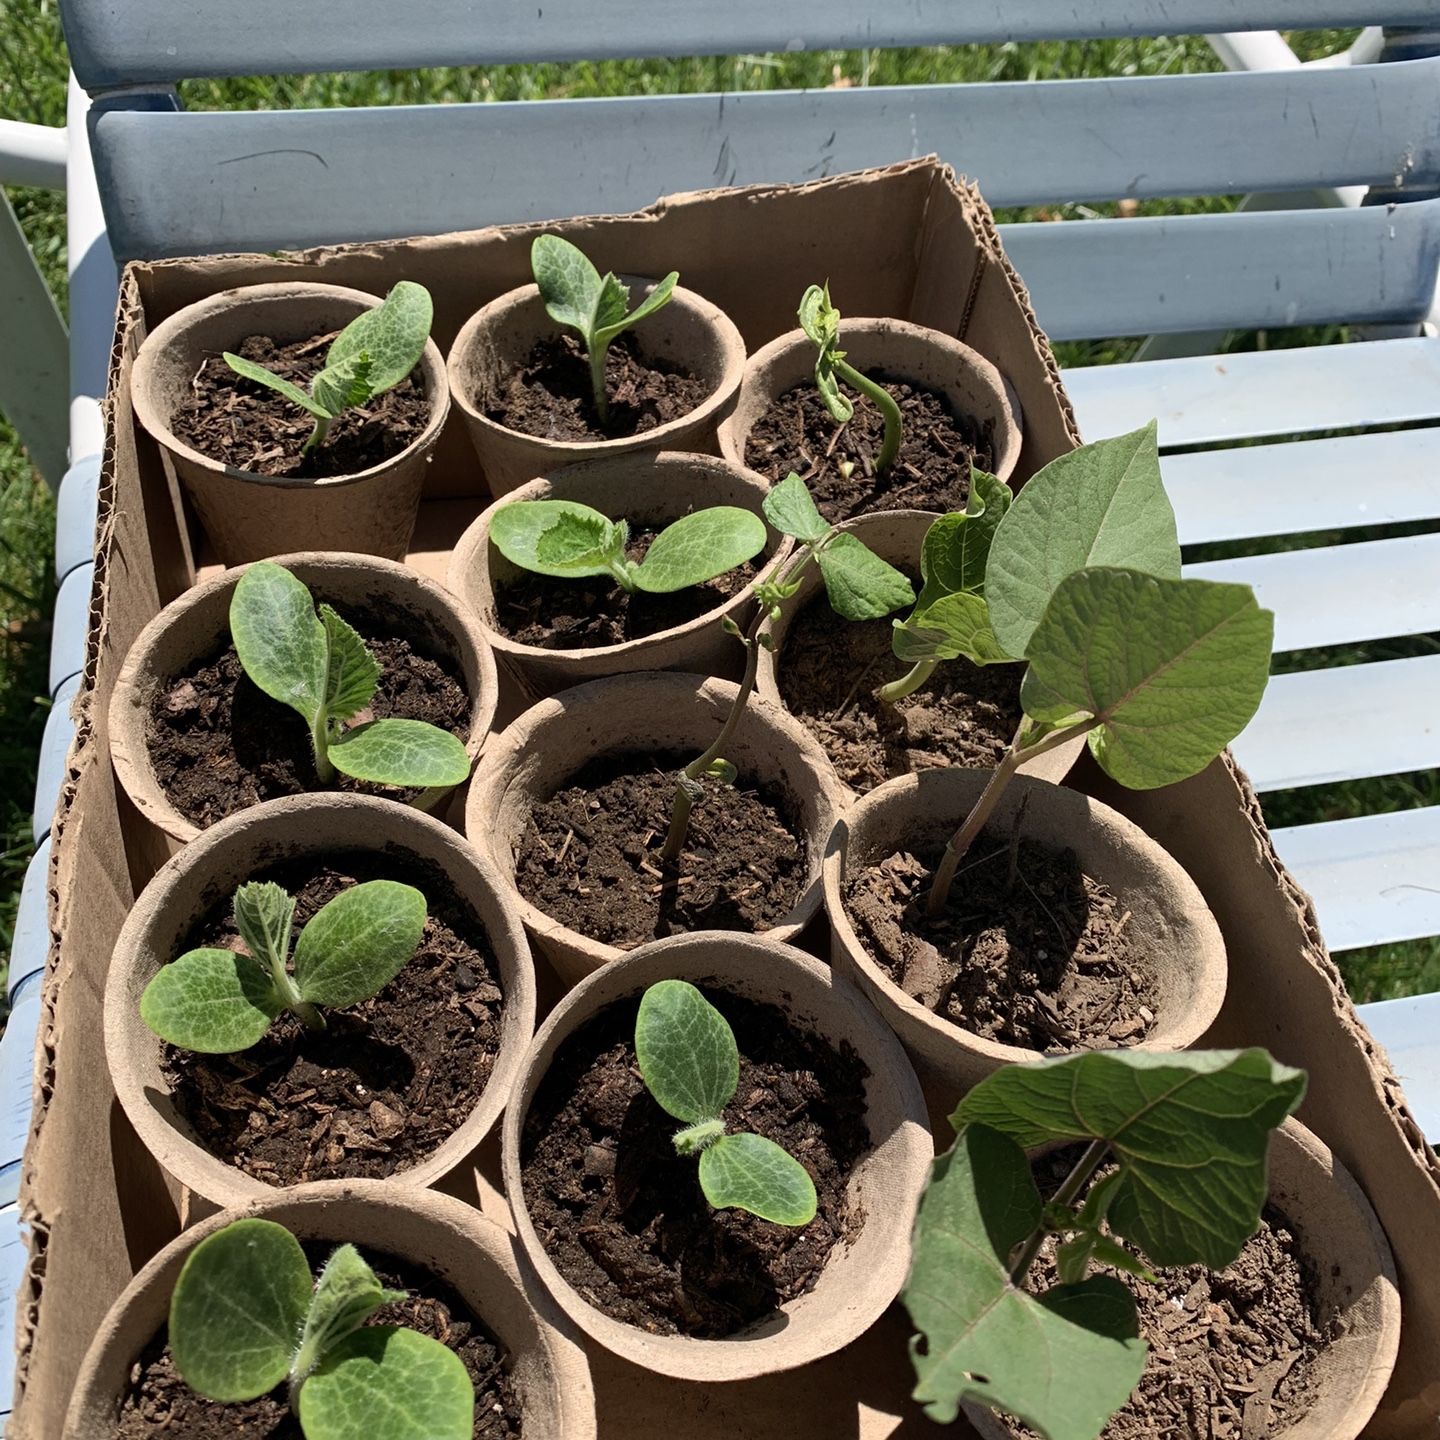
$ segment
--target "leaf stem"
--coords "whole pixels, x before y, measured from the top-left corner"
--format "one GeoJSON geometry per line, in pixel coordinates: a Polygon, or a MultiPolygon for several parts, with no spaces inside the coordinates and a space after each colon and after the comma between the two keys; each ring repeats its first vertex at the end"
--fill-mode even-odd
{"type": "Polygon", "coordinates": [[[892,466],[898,454],[902,436],[902,417],[897,403],[884,386],[866,376],[845,360],[835,359],[833,363],[836,373],[853,388],[861,392],[881,411],[885,422],[885,431],[881,451],[875,462],[876,473],[881,476],[892,466]]]}
{"type": "MultiPolygon", "coordinates": [[[[1097,1139],[1090,1143],[1052,1198],[1052,1205],[1071,1207],[1103,1161],[1109,1150],[1109,1140],[1097,1139]]],[[[1027,1238],[1011,1270],[1010,1279],[1013,1284],[1020,1285],[1037,1257],[1048,1231],[1042,1222],[1027,1238]]]]}
{"type": "Polygon", "coordinates": [[[326,439],[334,417],[326,417],[316,416],[314,422],[314,428],[302,448],[302,456],[307,455],[320,446],[326,439]]]}
{"type": "Polygon", "coordinates": [[[587,348],[594,401],[598,417],[602,424],[609,421],[609,409],[605,375],[607,346],[597,346],[587,336],[587,348]]]}
{"type": "Polygon", "coordinates": [[[934,658],[916,662],[909,672],[898,679],[877,689],[876,696],[883,702],[891,704],[911,694],[929,679],[938,662],[934,658]]]}

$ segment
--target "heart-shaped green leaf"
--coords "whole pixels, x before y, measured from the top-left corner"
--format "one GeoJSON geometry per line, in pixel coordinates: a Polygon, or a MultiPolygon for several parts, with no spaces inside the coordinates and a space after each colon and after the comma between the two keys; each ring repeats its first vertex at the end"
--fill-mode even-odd
{"type": "Polygon", "coordinates": [[[250,680],[268,696],[293,708],[309,722],[313,720],[326,694],[327,639],[324,625],[316,615],[313,599],[307,587],[286,569],[266,560],[250,565],[237,582],[229,610],[230,632],[241,664],[250,680]]]}
{"type": "Polygon", "coordinates": [[[384,393],[406,378],[421,358],[433,321],[433,304],[429,292],[416,282],[401,280],[390,291],[380,306],[362,313],[340,332],[327,354],[326,370],[337,370],[364,355],[369,362],[365,380],[369,396],[384,393]]]}
{"type": "Polygon", "coordinates": [[[257,959],[226,949],[207,948],[190,951],[162,967],[146,986],[138,1006],[142,1020],[160,1038],[183,1049],[205,1054],[228,1054],[247,1049],[259,1042],[286,1003],[276,988],[270,971],[257,959]]]}
{"type": "Polygon", "coordinates": [[[293,1369],[302,1379],[343,1339],[357,1329],[384,1304],[403,1299],[406,1292],[387,1290],[353,1245],[345,1244],[336,1249],[324,1267],[314,1289],[293,1369]]]}
{"type": "Polygon", "coordinates": [[[470,760],[462,742],[453,735],[425,722],[402,718],[386,718],[351,729],[329,747],[329,759],[338,771],[361,781],[410,788],[450,787],[463,783],[469,774],[470,760]]]}
{"type": "Polygon", "coordinates": [[[381,667],[358,633],[328,604],[320,604],[319,615],[326,632],[328,651],[326,698],[326,711],[331,720],[341,721],[351,718],[370,704],[378,684],[381,667]]]}
{"type": "Polygon", "coordinates": [[[805,484],[796,473],[792,472],[768,491],[762,503],[765,516],[773,528],[804,543],[812,543],[823,538],[831,528],[820,514],[805,484]]]}
{"type": "Polygon", "coordinates": [[[962,1129],[953,1148],[935,1162],[914,1226],[911,1272],[902,1299],[919,1333],[910,1346],[918,1382],[913,1396],[942,1425],[955,1421],[962,1399],[1005,1410],[1054,1440],[1094,1440],[1112,1414],[1125,1403],[1144,1370],[1146,1347],[1139,1337],[1133,1299],[1120,1281],[1102,1275],[1033,1295],[1011,1283],[1008,1268],[1010,1252],[1038,1226],[1042,1207],[1025,1154],[1013,1140],[973,1123],[962,1129]]]}
{"type": "Polygon", "coordinates": [[[921,563],[922,588],[916,613],[935,603],[941,596],[962,592],[984,593],[986,569],[993,538],[1013,499],[1010,488],[991,473],[972,468],[970,490],[965,511],[942,515],[930,526],[922,542],[921,563]]]}
{"type": "Polygon", "coordinates": [[[669,593],[699,584],[725,573],[751,559],[765,547],[766,533],[765,523],[751,511],[731,506],[718,506],[691,513],[670,524],[656,536],[633,577],[638,588],[653,593],[669,593]]]}
{"type": "Polygon", "coordinates": [[[374,880],[349,887],[323,906],[304,927],[295,946],[294,973],[303,1000],[337,1009],[354,1005],[378,993],[411,959],[422,938],[426,919],[426,897],[414,887],[388,880],[374,880]]]}
{"type": "Polygon", "coordinates": [[[663,980],[647,988],[637,1014],[634,1042],[641,1073],[652,1096],[669,1115],[692,1124],[718,1118],[734,1093],[739,1077],[738,1048],[731,1028],[719,1011],[690,983],[678,980],[663,980]]]}
{"type": "Polygon", "coordinates": [[[1236,1051],[1188,1051],[1171,1054],[1136,1051],[1096,1052],[1004,1067],[972,1088],[950,1119],[956,1127],[979,1124],[1001,1131],[1027,1150],[1052,1141],[1105,1139],[1123,1174],[1108,1202],[1107,1218],[1112,1230],[1135,1243],[1159,1267],[1200,1263],[1216,1269],[1232,1262],[1256,1227],[1266,1192],[1266,1157],[1270,1131],[1297,1107],[1305,1090],[1305,1072],[1278,1064],[1262,1049],[1236,1051]]]}
{"type": "Polygon", "coordinates": [[[532,572],[561,579],[609,573],[611,563],[623,559],[626,536],[624,524],[614,524],[600,512],[579,503],[560,500],[516,501],[497,509],[491,521],[490,538],[503,555],[514,564],[532,572]]]}
{"type": "Polygon", "coordinates": [[[988,608],[983,597],[973,592],[961,591],[951,594],[942,594],[925,609],[919,605],[907,620],[893,622],[892,648],[897,658],[912,663],[927,660],[951,660],[963,656],[978,665],[1012,661],[999,645],[990,626],[988,608]]]}
{"type": "Polygon", "coordinates": [[[905,575],[866,547],[852,532],[840,532],[814,554],[832,607],[844,619],[857,621],[880,618],[915,600],[914,588],[905,575]]]}
{"type": "Polygon", "coordinates": [[[814,1184],[806,1169],[783,1148],[767,1138],[749,1132],[722,1135],[700,1153],[699,1179],[708,1203],[717,1208],[739,1208],[770,1222],[793,1227],[808,1225],[815,1216],[818,1204],[814,1184]]]}
{"type": "MultiPolygon", "coordinates": [[[[558,235],[542,234],[533,241],[531,252],[532,271],[548,314],[556,323],[579,331],[588,341],[595,321],[603,287],[599,273],[582,251],[558,235]]],[[[629,296],[621,294],[620,300],[621,312],[629,296]]]]}

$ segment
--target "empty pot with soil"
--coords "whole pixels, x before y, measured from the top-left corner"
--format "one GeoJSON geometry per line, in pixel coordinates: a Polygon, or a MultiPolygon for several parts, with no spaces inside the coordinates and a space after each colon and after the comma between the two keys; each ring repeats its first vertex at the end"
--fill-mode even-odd
{"type": "Polygon", "coordinates": [[[561,500],[580,502],[630,526],[629,558],[641,559],[655,533],[677,519],[710,506],[735,506],[759,515],[767,487],[752,474],[710,455],[670,453],[628,455],[566,468],[515,489],[484,511],[457,541],[447,575],[447,584],[477,618],[494,650],[535,696],[609,675],[646,670],[681,670],[702,675],[739,670],[744,652],[721,627],[726,617],[743,628],[754,608],[753,584],[790,550],[791,542],[770,529],[764,551],[752,560],[709,581],[667,594],[627,591],[609,577],[559,578],[529,572],[507,560],[490,538],[490,524],[499,507],[516,501],[561,500]]]}
{"type": "Polygon", "coordinates": [[[815,382],[817,348],[802,328],[786,333],[750,356],[735,409],[720,430],[721,454],[775,482],[794,470],[804,478],[824,518],[833,524],[877,511],[920,510],[939,513],[965,509],[971,464],[1008,480],[1022,446],[1017,414],[1000,371],[974,349],[938,331],[893,318],[844,319],[838,336],[848,364],[884,385],[899,406],[903,437],[896,459],[883,474],[875,470],[884,437],[884,418],[869,400],[855,395],[853,419],[840,427],[825,406],[815,382]]]}
{"type": "Polygon", "coordinates": [[[1012,781],[957,874],[947,906],[932,920],[924,908],[934,870],[946,843],[982,791],[991,772],[944,769],[895,779],[872,791],[849,810],[831,835],[824,866],[825,905],[832,925],[832,962],[864,990],[919,1064],[959,1094],[1002,1064],[1084,1049],[1180,1050],[1194,1044],[1211,1025],[1225,996],[1227,974],[1224,940],[1196,885],[1173,858],[1126,817],[1089,796],[1023,775],[1012,781]]]}
{"type": "Polygon", "coordinates": [[[752,696],[725,755],[737,771],[734,785],[706,776],[677,869],[667,875],[660,858],[671,816],[678,769],[715,742],[738,688],[730,682],[665,671],[603,679],[565,691],[532,707],[492,742],[472,782],[466,806],[466,836],[508,881],[529,935],[565,981],[572,984],[632,948],[660,937],[698,929],[760,931],[779,941],[793,939],[819,908],[819,861],[840,805],[839,789],[818,745],[784,712],[752,696]]]}
{"type": "Polygon", "coordinates": [[[857,991],[815,960],[771,939],[704,932],[649,944],[592,975],[562,1001],[536,1037],[507,1115],[503,1141],[504,1178],[522,1245],[551,1295],[579,1327],[608,1349],[649,1370],[689,1380],[726,1382],[786,1370],[831,1353],[865,1331],[893,1299],[905,1277],[914,1209],[933,1151],[918,1083],[897,1042],[857,991]],[[728,1128],[763,1135],[799,1159],[815,1183],[816,1218],[801,1227],[779,1225],[738,1208],[713,1209],[703,1197],[694,1156],[679,1156],[672,1141],[679,1126],[651,1097],[637,1073],[633,1034],[641,996],[657,981],[680,979],[696,985],[732,1028],[740,1056],[738,1085],[723,1117],[728,1128]]]}
{"type": "MultiPolygon", "coordinates": [[[[166,837],[170,848],[193,840],[207,825],[267,799],[329,788],[320,777],[309,726],[296,710],[263,692],[244,671],[231,634],[231,605],[245,567],[236,567],[197,584],[160,612],[140,633],[126,658],[110,702],[107,733],[117,778],[137,810],[166,837]]],[[[310,552],[277,556],[276,563],[309,588],[314,599],[354,626],[380,666],[373,697],[351,723],[390,719],[425,722],[457,738],[472,762],[487,739],[497,702],[495,660],[477,624],[444,588],[393,562],[360,555],[310,552]]],[[[426,809],[435,806],[454,785],[404,789],[374,785],[340,774],[328,785],[405,800],[426,809]]]]}
{"type": "MultiPolygon", "coordinates": [[[[893,703],[878,698],[876,690],[903,675],[908,667],[892,653],[892,618],[856,622],[843,619],[826,603],[821,575],[812,568],[802,576],[797,593],[782,604],[780,616],[769,627],[774,648],[761,651],[758,664],[757,695],[782,706],[820,742],[847,791],[863,795],[889,778],[943,766],[990,768],[1002,758],[1022,717],[1019,694],[1023,663],[976,666],[963,657],[941,664],[917,690],[893,703]]],[[[920,546],[936,517],[925,511],[905,510],[865,515],[843,525],[876,554],[905,573],[918,590],[920,546]]],[[[1085,743],[1082,735],[1028,762],[1020,772],[1058,783],[1068,774],[1085,743]]]]}
{"type": "Polygon", "coordinates": [[[162,448],[167,465],[193,504],[222,561],[230,565],[272,554],[281,535],[287,548],[358,551],[402,560],[407,550],[431,456],[448,414],[450,399],[443,356],[428,338],[413,372],[390,389],[344,411],[320,443],[306,449],[316,418],[292,398],[230,369],[221,352],[234,352],[305,391],[325,367],[328,347],[350,322],[382,305],[380,298],[357,290],[308,282],[284,282],[228,289],[190,305],[162,322],[146,339],[137,355],[131,383],[135,415],[162,448]]]}
{"type": "Polygon", "coordinates": [[[316,1182],[219,1213],[188,1229],[148,1262],[112,1306],[85,1356],[65,1421],[63,1440],[148,1440],[181,1435],[196,1440],[245,1434],[290,1434],[285,1384],[252,1403],[224,1405],[198,1397],[179,1377],[168,1339],[169,1306],[182,1270],[197,1246],[239,1220],[265,1220],[283,1227],[301,1243],[314,1269],[340,1244],[354,1244],[385,1285],[409,1292],[404,1299],[385,1305],[370,1322],[403,1326],[442,1342],[461,1360],[475,1392],[474,1440],[503,1440],[523,1433],[527,1440],[594,1440],[596,1424],[588,1363],[568,1322],[533,1280],[509,1235],[459,1199],[426,1191],[400,1192],[372,1181],[316,1182]]]}
{"type": "MultiPolygon", "coordinates": [[[[135,1131],[162,1167],[184,1185],[217,1204],[242,1203],[277,1187],[330,1178],[384,1178],[412,1190],[432,1183],[458,1166],[483,1139],[505,1105],[535,1023],[533,963],[507,888],[484,860],[452,829],[413,809],[370,797],[327,794],[276,800],[220,822],[163,866],[138,898],[117,941],[105,991],[105,1054],[116,1093],[135,1131]],[[235,892],[248,882],[272,882],[295,900],[292,979],[303,981],[302,952],[311,922],[362,884],[378,881],[414,888],[423,898],[425,915],[418,945],[379,992],[361,1002],[321,1000],[321,1027],[313,1026],[305,1004],[271,1008],[272,1020],[227,1053],[204,1053],[162,1040],[141,1007],[154,980],[189,952],[243,952],[235,892]]],[[[232,985],[216,990],[235,1009],[232,985]]]]}

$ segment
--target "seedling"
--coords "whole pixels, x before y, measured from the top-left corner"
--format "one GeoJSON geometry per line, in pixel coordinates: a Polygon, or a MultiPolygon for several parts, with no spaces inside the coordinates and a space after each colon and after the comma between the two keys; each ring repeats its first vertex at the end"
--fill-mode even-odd
{"type": "Polygon", "coordinates": [[[733,782],[736,770],[724,757],[755,684],[760,648],[773,649],[773,639],[765,627],[780,614],[779,606],[798,591],[804,569],[813,559],[818,567],[832,608],[846,620],[859,621],[880,618],[915,599],[913,588],[905,576],[867,548],[853,533],[835,528],[824,520],[800,477],[793,472],[769,490],[763,502],[764,515],[774,529],[795,539],[799,545],[776,580],[761,581],[756,587],[757,612],[746,633],[727,617],[722,623],[727,632],[740,639],[748,654],[744,676],[715,742],[678,774],[670,826],[661,856],[663,864],[674,865],[682,851],[694,802],[702,794],[701,777],[709,775],[733,782]]]}
{"type": "Polygon", "coordinates": [[[497,510],[490,526],[490,537],[508,560],[526,570],[560,579],[607,575],[627,592],[669,593],[706,582],[750,560],[765,547],[765,523],[751,511],[731,506],[719,506],[686,514],[656,534],[643,560],[635,563],[625,556],[630,530],[624,519],[614,522],[589,506],[565,500],[516,501],[497,510]]]}
{"type": "Polygon", "coordinates": [[[328,350],[324,367],[312,380],[309,392],[253,361],[226,351],[222,356],[233,372],[278,392],[310,414],[315,425],[301,452],[306,455],[324,442],[332,425],[346,410],[364,404],[402,382],[419,361],[430,333],[434,307],[428,291],[416,282],[399,281],[379,307],[364,312],[341,331],[328,350]]]}
{"type": "Polygon", "coordinates": [[[386,718],[345,726],[368,709],[378,686],[380,666],[358,633],[327,604],[317,610],[308,588],[290,572],[270,561],[250,565],[236,584],[229,611],[232,640],[245,673],[262,692],[297,711],[309,726],[318,776],[323,783],[333,783],[337,771],[360,781],[407,788],[450,787],[464,782],[469,772],[469,758],[459,738],[426,722],[403,718],[386,718]]]}
{"type": "Polygon", "coordinates": [[[1139,1382],[1146,1360],[1132,1293],[1117,1276],[1089,1274],[1092,1263],[1151,1279],[1150,1266],[1228,1266],[1256,1230],[1267,1194],[1266,1157],[1270,1132],[1297,1108],[1305,1090],[1305,1073],[1277,1063],[1261,1048],[1241,1051],[1097,1052],[1002,1067],[973,1088],[950,1117],[957,1142],[935,1162],[915,1220],[912,1266],[902,1298],[919,1333],[910,1346],[918,1382],[913,1396],[942,1425],[955,1421],[962,1399],[1001,1409],[1052,1440],[1093,1440],[1139,1382]],[[1035,1186],[1026,1149],[1082,1141],[1086,1149],[1047,1205],[1035,1186]],[[1023,1285],[1047,1238],[1054,1240],[1058,1283],[1037,1295],[1023,1285]]]}
{"type": "Polygon", "coordinates": [[[631,290],[610,271],[602,277],[587,257],[573,244],[556,235],[544,234],[534,240],[531,253],[532,272],[549,316],[558,323],[576,330],[584,343],[589,364],[595,407],[602,424],[610,417],[605,382],[605,361],[609,345],[623,332],[662,308],[671,298],[679,272],[671,272],[631,311],[627,312],[631,290]]]}
{"type": "Polygon", "coordinates": [[[841,381],[860,393],[877,407],[884,417],[885,429],[881,450],[875,461],[875,473],[882,476],[896,460],[902,439],[902,418],[898,405],[883,385],[870,379],[845,360],[845,352],[838,348],[840,315],[831,302],[827,282],[826,286],[812,285],[803,294],[798,313],[801,328],[818,349],[815,377],[817,388],[828,411],[836,422],[843,425],[853,417],[854,405],[839,385],[841,381]]]}
{"type": "Polygon", "coordinates": [[[234,922],[249,954],[221,947],[191,950],[159,969],[140,998],[140,1016],[159,1037],[180,1048],[204,1054],[229,1054],[257,1045],[282,1011],[293,1011],[312,1032],[327,1028],[319,1007],[342,1008],[357,1005],[381,991],[414,955],[426,923],[426,898],[415,887],[378,879],[352,886],[325,904],[302,929],[294,945],[293,972],[288,968],[295,901],[279,884],[250,882],[239,887],[234,896],[234,922]]]}
{"type": "Polygon", "coordinates": [[[336,1248],[315,1282],[301,1246],[288,1230],[270,1220],[238,1219],[200,1242],[186,1259],[170,1301],[168,1337],[173,1362],[185,1383],[199,1395],[222,1404],[257,1400],[286,1382],[289,1405],[308,1440],[469,1440],[474,1428],[474,1390],[463,1362],[446,1345],[403,1326],[365,1324],[383,1306],[405,1299],[405,1292],[386,1289],[352,1244],[336,1248]]]}
{"type": "Polygon", "coordinates": [[[650,986],[642,998],[636,1022],[635,1047],[641,1075],[652,1097],[667,1113],[686,1124],[672,1139],[680,1156],[698,1156],[699,1182],[708,1202],[715,1208],[739,1208],[773,1223],[796,1227],[807,1225],[816,1215],[817,1197],[813,1182],[804,1166],[774,1141],[750,1132],[728,1133],[723,1114],[739,1083],[739,1053],[733,1031],[721,1013],[690,983],[670,978],[650,986]]]}

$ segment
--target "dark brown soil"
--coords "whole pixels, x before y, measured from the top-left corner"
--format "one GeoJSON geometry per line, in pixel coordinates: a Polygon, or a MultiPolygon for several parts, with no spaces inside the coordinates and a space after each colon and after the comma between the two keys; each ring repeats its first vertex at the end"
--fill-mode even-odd
{"type": "MultiPolygon", "coordinates": [[[[316,773],[308,726],[295,710],[263,694],[245,675],[233,646],[175,676],[153,700],[146,735],[151,761],[164,794],[187,819],[203,828],[264,800],[325,788],[316,773]]],[[[373,705],[350,723],[397,716],[430,722],[468,741],[471,706],[459,665],[379,618],[348,613],[344,616],[361,631],[382,669],[373,705]]],[[[335,788],[407,801],[419,793],[363,783],[338,775],[335,788]]]]}
{"type": "MultiPolygon", "coordinates": [[[[231,1056],[199,1055],[166,1045],[163,1067],[179,1108],[208,1150],[259,1180],[280,1186],[328,1178],[387,1177],[424,1160],[469,1117],[485,1088],[499,1047],[503,1009],[498,967],[481,924],[439,871],[393,851],[332,856],[330,866],[312,859],[288,861],[252,878],[274,880],[297,897],[295,932],[328,900],[358,881],[383,878],[414,883],[426,896],[429,913],[419,950],[377,996],[351,1009],[326,1012],[327,1030],[316,1035],[287,1012],[256,1046],[231,1056]]],[[[198,923],[182,947],[217,946],[243,950],[226,901],[198,923]]]]}
{"type": "Polygon", "coordinates": [[[833,524],[867,513],[904,509],[947,512],[963,509],[968,495],[971,463],[988,470],[993,465],[991,427],[954,414],[942,395],[874,371],[868,376],[881,382],[896,400],[902,414],[902,440],[897,459],[886,475],[877,479],[873,465],[884,441],[884,417],[870,401],[853,392],[854,416],[843,426],[836,425],[810,379],[781,394],[755,424],[745,445],[745,464],[776,483],[795,470],[806,482],[823,517],[833,524]],[[842,461],[855,467],[847,479],[841,469],[842,461]]]}
{"type": "Polygon", "coordinates": [[[735,1209],[712,1210],[703,1198],[694,1157],[677,1157],[671,1139],[681,1124],[661,1110],[642,1085],[632,1043],[638,1000],[610,1006],[563,1044],[528,1109],[522,1143],[522,1185],[532,1221],[555,1266],[584,1297],[608,1315],[652,1333],[717,1338],[734,1334],[813,1286],[833,1247],[857,1234],[866,1217],[850,1208],[846,1192],[849,1175],[870,1146],[863,1099],[867,1068],[853,1053],[789,1028],[783,1011],[702,987],[734,1029],[741,1057],[738,1091],[723,1115],[729,1129],[754,1131],[777,1142],[804,1164],[817,1188],[818,1216],[803,1229],[780,1226],[735,1209]]]}
{"type": "Polygon", "coordinates": [[[818,739],[844,782],[861,795],[893,777],[937,767],[989,768],[999,762],[1022,716],[1018,689],[1023,667],[1016,665],[975,666],[963,658],[940,664],[918,690],[891,705],[878,700],[874,691],[904,674],[907,667],[893,656],[891,618],[856,623],[843,620],[820,595],[802,608],[788,629],[777,662],[777,680],[785,705],[818,739]]]}
{"type": "Polygon", "coordinates": [[[627,331],[610,346],[606,357],[606,391],[610,413],[603,426],[596,415],[588,360],[578,339],[569,333],[538,341],[523,367],[505,380],[496,393],[478,395],[475,402],[487,417],[512,430],[543,439],[567,442],[594,442],[642,434],[689,414],[707,398],[713,388],[709,383],[666,362],[642,360],[633,333],[627,331]]]}
{"type": "Polygon", "coordinates": [[[649,754],[606,757],[582,768],[565,788],[536,808],[518,846],[516,882],[524,897],[555,920],[595,940],[627,949],[661,936],[701,929],[760,931],[773,925],[795,907],[805,887],[808,865],[805,845],[791,817],[797,808],[785,796],[741,779],[732,787],[705,780],[703,797],[694,807],[676,881],[666,884],[658,862],[669,825],[676,772],[694,756],[649,754]]]}
{"type": "MultiPolygon", "coordinates": [[[[192,382],[192,392],[170,419],[174,434],[201,453],[228,466],[274,477],[321,478],[357,474],[395,457],[417,440],[429,423],[432,408],[415,373],[395,387],[362,406],[349,409],[333,423],[324,442],[307,456],[301,452],[313,429],[313,417],[278,392],[234,373],[220,354],[209,357],[192,382]]],[[[268,336],[248,337],[235,352],[308,390],[338,332],[280,346],[268,336]]]]}
{"type": "Polygon", "coordinates": [[[960,867],[945,912],[932,922],[923,911],[932,875],[951,827],[917,824],[912,850],[892,855],[850,880],[844,896],[848,915],[871,956],[905,992],[952,1023],[984,1038],[1052,1054],[1085,1048],[1115,1048],[1139,1043],[1153,1026],[1154,981],[1126,931],[1129,917],[1111,892],[1081,871],[1073,851],[1058,852],[1021,838],[1012,862],[1013,836],[984,830],[960,867]]]}
{"type": "MultiPolygon", "coordinates": [[[[624,643],[682,625],[717,609],[751,582],[764,562],[763,555],[705,583],[668,594],[630,593],[605,576],[568,580],[525,572],[496,591],[496,628],[518,643],[549,649],[587,649],[624,643]]],[[[652,526],[633,530],[626,557],[636,563],[642,561],[658,530],[652,526]]]]}
{"type": "MultiPolygon", "coordinates": [[[[446,1344],[463,1362],[476,1390],[474,1440],[513,1440],[521,1434],[522,1420],[518,1397],[508,1370],[509,1356],[456,1293],[423,1270],[385,1255],[363,1254],[386,1287],[408,1290],[407,1299],[380,1308],[367,1324],[403,1325],[446,1344]]],[[[175,1370],[163,1327],[133,1365],[113,1440],[225,1440],[303,1440],[301,1429],[288,1407],[284,1385],[259,1400],[242,1404],[222,1404],[201,1398],[188,1388],[175,1370]]],[[[317,1271],[333,1247],[313,1244],[303,1247],[317,1271]]]]}

